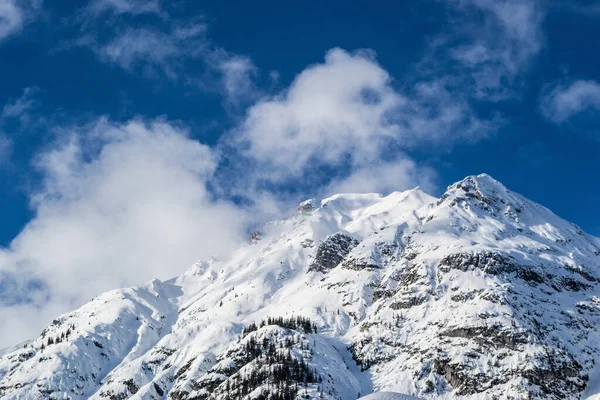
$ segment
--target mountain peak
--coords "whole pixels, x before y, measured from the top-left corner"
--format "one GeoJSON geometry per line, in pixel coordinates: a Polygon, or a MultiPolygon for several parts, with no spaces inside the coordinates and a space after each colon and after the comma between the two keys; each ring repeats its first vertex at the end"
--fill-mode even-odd
{"type": "Polygon", "coordinates": [[[489,175],[484,173],[477,175],[471,175],[466,177],[462,180],[451,185],[446,189],[448,191],[460,189],[466,192],[472,191],[475,192],[494,194],[499,193],[510,193],[510,191],[501,183],[489,175]]]}
{"type": "Polygon", "coordinates": [[[221,259],[198,263],[182,276],[163,282],[156,280],[140,287],[107,292],[79,309],[56,319],[38,338],[0,356],[0,398],[70,398],[74,400],[111,398],[246,399],[251,392],[272,400],[283,393],[289,398],[344,400],[381,390],[376,399],[409,398],[394,392],[430,399],[506,397],[540,399],[580,398],[585,392],[598,393],[600,346],[600,249],[581,230],[519,194],[513,193],[487,174],[470,176],[450,186],[440,201],[416,188],[387,195],[350,193],[303,201],[291,218],[266,224],[247,244],[221,259]]]}
{"type": "Polygon", "coordinates": [[[315,208],[318,208],[318,203],[316,199],[315,198],[311,198],[301,202],[297,207],[296,209],[299,213],[303,214],[307,214],[312,212],[315,208]]]}
{"type": "Polygon", "coordinates": [[[470,199],[475,199],[482,203],[490,205],[499,201],[504,202],[507,198],[512,196],[511,192],[504,185],[487,174],[481,174],[468,176],[462,180],[455,183],[449,186],[438,202],[438,204],[448,201],[455,203],[459,200],[470,199]]]}

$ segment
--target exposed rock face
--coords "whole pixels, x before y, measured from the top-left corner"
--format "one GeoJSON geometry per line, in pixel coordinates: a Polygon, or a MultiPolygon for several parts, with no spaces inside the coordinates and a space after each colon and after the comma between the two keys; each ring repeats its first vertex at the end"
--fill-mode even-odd
{"type": "Polygon", "coordinates": [[[248,244],[255,244],[259,242],[261,238],[262,235],[260,231],[261,230],[255,229],[251,232],[248,242],[250,243],[248,244]]]}
{"type": "Polygon", "coordinates": [[[429,399],[450,398],[483,399],[578,399],[600,379],[600,241],[542,207],[510,191],[488,176],[480,175],[453,184],[439,200],[416,190],[393,193],[386,197],[373,194],[336,195],[320,203],[309,201],[287,220],[267,224],[256,238],[226,259],[199,263],[181,276],[167,282],[153,281],[144,286],[105,293],[74,312],[59,317],[35,340],[0,357],[0,397],[8,399],[233,399],[275,399],[278,392],[290,398],[354,399],[375,390],[400,392],[429,399]],[[305,317],[294,325],[286,319],[293,315],[305,317]]]}
{"type": "Polygon", "coordinates": [[[304,214],[308,214],[310,213],[317,208],[317,203],[316,199],[309,199],[300,203],[297,207],[297,211],[300,213],[304,214]]]}
{"type": "Polygon", "coordinates": [[[325,273],[334,268],[341,263],[348,254],[358,243],[357,241],[347,234],[340,232],[339,232],[327,237],[323,242],[319,244],[314,260],[309,266],[308,271],[316,271],[325,273]]]}
{"type": "Polygon", "coordinates": [[[448,272],[453,269],[465,272],[469,270],[479,270],[485,273],[496,275],[503,272],[507,273],[517,271],[517,266],[509,259],[507,259],[498,253],[487,251],[475,253],[460,253],[450,254],[441,259],[439,266],[439,270],[443,272],[448,272]]]}
{"type": "Polygon", "coordinates": [[[590,381],[589,372],[600,355],[597,346],[588,356],[581,352],[581,345],[597,335],[590,330],[599,323],[598,308],[586,309],[597,289],[598,262],[590,269],[594,246],[577,227],[559,233],[552,224],[530,226],[535,211],[546,211],[509,192],[495,181],[473,177],[452,186],[436,204],[438,208],[429,213],[425,223],[403,250],[404,264],[395,275],[397,283],[395,294],[378,288],[374,306],[379,312],[367,317],[361,334],[357,334],[351,348],[357,362],[375,374],[393,373],[394,368],[411,371],[421,386],[419,394],[454,392],[458,396],[496,395],[501,397],[506,393],[525,398],[577,398],[590,381]],[[457,242],[425,242],[418,237],[442,228],[444,223],[449,225],[448,233],[457,232],[457,242]],[[577,242],[576,248],[587,248],[588,254],[561,266],[565,244],[577,242]],[[488,232],[494,240],[481,243],[480,230],[488,232]],[[449,249],[466,240],[465,251],[457,252],[449,249]],[[523,240],[521,247],[504,246],[503,242],[517,242],[523,240]],[[495,229],[490,229],[483,219],[493,217],[495,229]],[[502,210],[512,208],[519,217],[502,210]],[[384,318],[386,306],[393,316],[384,318]],[[582,304],[576,298],[588,298],[582,304]]]}

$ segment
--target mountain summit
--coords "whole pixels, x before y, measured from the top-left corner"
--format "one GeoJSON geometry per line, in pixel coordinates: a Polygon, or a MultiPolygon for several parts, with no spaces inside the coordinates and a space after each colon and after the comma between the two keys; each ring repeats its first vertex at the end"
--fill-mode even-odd
{"type": "Polygon", "coordinates": [[[225,259],[197,263],[182,275],[165,282],[154,280],[142,286],[107,292],[73,312],[60,316],[33,341],[0,357],[0,396],[4,399],[292,399],[297,398],[354,399],[373,392],[393,391],[424,398],[456,398],[574,399],[600,393],[600,241],[543,207],[511,191],[487,175],[477,175],[451,185],[439,200],[417,189],[382,196],[377,194],[339,194],[320,201],[309,199],[288,219],[269,223],[253,234],[252,240],[225,259]]]}

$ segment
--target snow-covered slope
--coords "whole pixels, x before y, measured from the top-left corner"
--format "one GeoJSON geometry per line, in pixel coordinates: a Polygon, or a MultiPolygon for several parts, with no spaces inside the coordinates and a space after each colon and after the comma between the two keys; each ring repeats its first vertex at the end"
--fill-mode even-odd
{"type": "Polygon", "coordinates": [[[300,395],[308,398],[355,399],[375,391],[392,391],[425,398],[579,398],[599,393],[600,369],[600,243],[546,209],[509,190],[485,174],[454,183],[439,200],[416,189],[383,196],[375,194],[342,194],[320,201],[304,201],[289,219],[269,223],[227,259],[197,263],[181,276],[165,282],[155,280],[143,286],[107,292],[73,312],[59,317],[36,339],[0,358],[0,398],[142,399],[285,399],[300,395]]]}
{"type": "Polygon", "coordinates": [[[360,400],[417,400],[420,398],[399,393],[391,392],[377,392],[360,398],[360,400]]]}

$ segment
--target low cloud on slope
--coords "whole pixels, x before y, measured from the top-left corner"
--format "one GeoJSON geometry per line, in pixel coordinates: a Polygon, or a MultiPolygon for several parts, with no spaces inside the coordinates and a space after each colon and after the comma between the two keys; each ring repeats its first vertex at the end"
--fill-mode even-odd
{"type": "Polygon", "coordinates": [[[155,277],[165,279],[180,273],[195,261],[219,254],[239,243],[244,227],[244,212],[231,203],[214,199],[206,187],[218,162],[209,148],[188,137],[186,129],[167,122],[135,120],[120,125],[101,119],[82,127],[76,127],[61,133],[61,143],[38,156],[36,163],[43,176],[43,185],[32,195],[31,204],[36,214],[9,246],[0,252],[0,320],[12,329],[0,331],[0,344],[15,343],[36,334],[58,313],[79,305],[102,291],[140,283],[155,277]]]}

